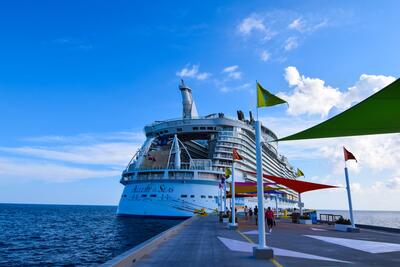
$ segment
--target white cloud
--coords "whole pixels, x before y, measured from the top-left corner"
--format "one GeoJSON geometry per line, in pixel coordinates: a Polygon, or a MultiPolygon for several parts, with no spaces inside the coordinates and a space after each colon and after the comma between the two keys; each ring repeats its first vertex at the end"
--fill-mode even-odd
{"type": "Polygon", "coordinates": [[[223,71],[223,72],[228,73],[236,71],[239,67],[238,65],[232,65],[234,66],[229,66],[224,68],[223,71]]]}
{"type": "Polygon", "coordinates": [[[303,27],[303,23],[302,18],[298,18],[294,20],[289,24],[288,28],[290,29],[294,29],[297,30],[302,31],[303,27]]]}
{"type": "Polygon", "coordinates": [[[297,48],[299,44],[298,43],[298,38],[296,37],[292,36],[288,38],[287,38],[285,42],[284,43],[284,49],[285,51],[289,51],[294,49],[297,48]]]}
{"type": "Polygon", "coordinates": [[[226,93],[236,92],[245,90],[251,87],[251,83],[245,83],[238,86],[227,86],[225,85],[220,88],[221,92],[226,93]]]}
{"type": "Polygon", "coordinates": [[[325,84],[325,81],[315,78],[306,77],[300,74],[296,67],[290,66],[285,69],[285,78],[291,87],[293,87],[293,91],[291,94],[279,93],[281,97],[288,101],[289,104],[288,113],[292,115],[300,115],[304,114],[313,115],[319,115],[326,118],[330,111],[334,106],[340,110],[344,110],[354,103],[363,99],[395,80],[395,78],[390,76],[362,74],[359,80],[351,87],[347,91],[343,92],[338,89],[325,84]]]}
{"type": "Polygon", "coordinates": [[[268,61],[270,57],[270,53],[268,53],[268,52],[264,50],[264,51],[261,52],[260,56],[262,61],[268,61]]]}
{"type": "Polygon", "coordinates": [[[67,136],[57,135],[38,136],[30,137],[26,137],[22,139],[22,141],[39,143],[53,143],[64,144],[75,143],[73,144],[82,143],[91,143],[108,142],[112,141],[117,142],[138,142],[140,143],[144,141],[144,137],[143,133],[139,132],[131,131],[122,131],[118,132],[94,133],[85,133],[74,135],[67,136]]]}
{"type": "Polygon", "coordinates": [[[306,33],[307,32],[309,33],[317,30],[323,27],[328,26],[328,22],[327,19],[319,20],[317,23],[316,19],[308,18],[310,19],[306,20],[300,17],[292,21],[288,26],[288,28],[292,30],[296,30],[302,33],[306,33]]]}
{"type": "Polygon", "coordinates": [[[267,28],[264,24],[264,23],[263,19],[254,14],[244,19],[243,20],[238,26],[238,30],[241,34],[245,35],[249,35],[254,31],[266,32],[267,28]]]}
{"type": "Polygon", "coordinates": [[[295,67],[288,67],[285,71],[285,78],[288,82],[290,86],[294,87],[294,92],[290,95],[283,93],[278,94],[289,103],[288,113],[292,115],[308,114],[312,115],[316,114],[324,116],[327,116],[331,108],[340,101],[341,93],[337,88],[326,86],[324,81],[316,78],[310,78],[301,76],[295,67]]]}
{"type": "Polygon", "coordinates": [[[238,70],[239,66],[237,65],[232,65],[234,66],[229,66],[225,68],[224,68],[222,72],[227,74],[229,78],[234,79],[240,79],[242,77],[242,73],[239,71],[238,70]]]}
{"type": "Polygon", "coordinates": [[[51,163],[44,161],[9,158],[4,158],[0,157],[0,179],[4,180],[11,179],[18,179],[22,181],[33,180],[42,180],[52,182],[65,182],[85,179],[105,177],[119,177],[121,173],[121,170],[108,168],[99,168],[93,169],[73,166],[57,163],[51,163]]]}
{"type": "Polygon", "coordinates": [[[139,148],[137,144],[133,145],[132,143],[101,143],[103,144],[85,145],[62,146],[52,147],[0,147],[0,151],[27,156],[73,163],[84,164],[101,164],[118,166],[122,166],[126,165],[133,153],[139,148]]]}
{"type": "Polygon", "coordinates": [[[386,184],[387,188],[394,190],[400,190],[400,177],[394,177],[396,178],[389,179],[388,183],[386,184]]]}
{"type": "Polygon", "coordinates": [[[66,181],[93,178],[118,176],[140,146],[144,138],[142,133],[132,132],[112,132],[110,133],[88,134],[79,134],[75,136],[44,136],[24,138],[24,142],[30,141],[35,143],[29,145],[10,147],[0,147],[0,179],[4,180],[13,177],[24,180],[66,181]]]}
{"type": "Polygon", "coordinates": [[[358,102],[364,99],[383,88],[394,81],[395,81],[395,77],[390,76],[378,75],[372,75],[362,74],[357,82],[353,86],[349,87],[347,91],[343,96],[341,103],[338,104],[338,108],[343,109],[350,107],[353,103],[358,102]]]}
{"type": "Polygon", "coordinates": [[[199,72],[199,67],[198,65],[194,65],[190,66],[188,63],[188,65],[176,73],[177,76],[183,78],[187,77],[188,78],[193,78],[199,80],[204,80],[210,77],[211,75],[210,73],[206,72],[199,72]]]}

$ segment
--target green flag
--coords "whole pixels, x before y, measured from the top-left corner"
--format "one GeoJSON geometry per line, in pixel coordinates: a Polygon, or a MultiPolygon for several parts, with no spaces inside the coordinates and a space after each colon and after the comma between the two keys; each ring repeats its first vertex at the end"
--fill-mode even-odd
{"type": "Polygon", "coordinates": [[[261,86],[257,81],[257,107],[261,107],[272,106],[280,104],[287,103],[286,101],[272,94],[261,86]]]}

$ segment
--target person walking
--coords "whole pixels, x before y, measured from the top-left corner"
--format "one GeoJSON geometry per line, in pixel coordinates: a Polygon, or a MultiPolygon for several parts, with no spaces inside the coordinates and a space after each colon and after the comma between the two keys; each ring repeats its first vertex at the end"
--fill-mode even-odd
{"type": "Polygon", "coordinates": [[[258,225],[258,211],[257,204],[254,209],[254,213],[256,222],[256,225],[258,225]]]}
{"type": "Polygon", "coordinates": [[[267,221],[267,223],[269,230],[270,234],[272,231],[272,230],[274,222],[274,212],[270,209],[272,208],[268,207],[266,212],[265,213],[265,217],[267,221]]]}
{"type": "Polygon", "coordinates": [[[248,218],[248,208],[246,205],[244,208],[245,219],[247,220],[248,218]]]}
{"type": "Polygon", "coordinates": [[[252,218],[253,212],[252,208],[250,206],[249,210],[249,214],[250,218],[252,218]]]}

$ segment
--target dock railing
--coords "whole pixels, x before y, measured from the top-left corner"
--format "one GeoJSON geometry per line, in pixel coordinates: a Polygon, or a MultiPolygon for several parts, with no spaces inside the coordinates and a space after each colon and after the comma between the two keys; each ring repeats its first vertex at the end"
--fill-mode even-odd
{"type": "Polygon", "coordinates": [[[336,220],[337,220],[341,217],[342,217],[341,215],[329,214],[319,214],[319,222],[322,223],[334,224],[336,220]]]}

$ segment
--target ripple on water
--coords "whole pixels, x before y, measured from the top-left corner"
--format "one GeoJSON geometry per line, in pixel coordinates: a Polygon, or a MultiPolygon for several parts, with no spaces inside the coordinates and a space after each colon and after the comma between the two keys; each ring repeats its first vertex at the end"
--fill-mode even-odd
{"type": "Polygon", "coordinates": [[[116,207],[108,206],[82,206],[48,205],[0,204],[0,249],[0,265],[51,266],[95,266],[108,260],[180,222],[176,220],[165,220],[134,218],[121,218],[115,216],[116,207]]]}

